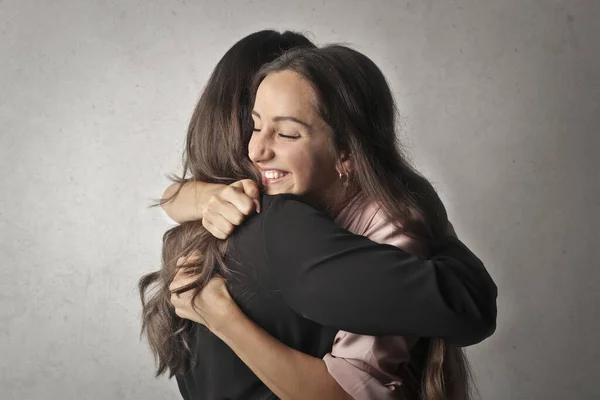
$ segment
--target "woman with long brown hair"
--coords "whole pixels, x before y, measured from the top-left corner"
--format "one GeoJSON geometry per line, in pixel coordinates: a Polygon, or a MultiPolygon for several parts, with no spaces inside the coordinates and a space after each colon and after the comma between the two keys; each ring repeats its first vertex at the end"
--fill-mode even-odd
{"type": "MultiPolygon", "coordinates": [[[[264,77],[292,71],[302,77],[295,87],[315,97],[317,105],[305,108],[304,120],[268,111],[256,111],[255,118],[267,118],[263,123],[303,121],[311,129],[292,135],[274,131],[272,126],[256,134],[280,140],[297,141],[306,158],[293,158],[297,151],[288,153],[287,170],[270,166],[262,171],[268,194],[289,191],[303,196],[303,200],[335,216],[354,192],[361,191],[370,200],[378,200],[390,221],[401,221],[403,231],[427,245],[431,260],[422,260],[386,246],[380,246],[340,230],[319,214],[286,197],[264,197],[262,214],[253,217],[227,243],[214,240],[195,223],[184,224],[165,234],[163,270],[141,281],[142,293],[156,282],[161,291],[145,305],[145,327],[162,367],[183,376],[182,363],[189,367],[201,359],[211,359],[210,352],[221,356],[227,353],[223,346],[195,326],[174,318],[165,298],[169,292],[165,288],[175,274],[174,262],[178,257],[196,252],[201,256],[188,269],[193,279],[194,296],[209,282],[208,289],[217,287],[219,280],[209,280],[215,271],[225,275],[236,302],[258,323],[284,342],[316,357],[324,356],[321,344],[327,341],[328,330],[309,324],[302,331],[300,320],[291,319],[287,327],[265,318],[259,310],[266,305],[255,299],[277,303],[263,291],[263,285],[278,291],[294,310],[321,324],[372,335],[401,334],[444,337],[463,344],[481,340],[493,331],[495,319],[495,288],[480,262],[457,241],[446,237],[447,220],[442,206],[430,185],[405,163],[390,150],[389,128],[393,132],[393,103],[390,95],[366,88],[374,83],[370,64],[341,48],[329,48],[319,52],[295,53],[297,63],[305,56],[304,64],[272,65],[264,77]],[[348,87],[348,76],[338,74],[338,82],[328,83],[319,80],[318,69],[355,60],[368,78],[348,87]],[[250,242],[265,251],[267,259],[256,260],[257,254],[241,253],[250,242]],[[375,126],[385,135],[368,138],[366,133],[375,126]],[[268,273],[252,284],[250,271],[268,273]],[[330,91],[338,85],[346,85],[336,98],[330,91]],[[416,317],[413,307],[421,307],[425,315],[416,317]],[[370,122],[392,122],[388,128],[370,122]],[[378,99],[376,107],[368,106],[368,100],[378,99]],[[382,160],[371,160],[379,152],[385,156],[382,160]],[[299,330],[318,339],[298,336],[299,330]],[[378,317],[377,310],[388,315],[378,317]]],[[[209,154],[203,154],[202,162],[217,166],[211,173],[197,176],[214,181],[229,172],[214,173],[220,168],[239,165],[243,158],[222,158],[220,164],[209,154]]],[[[213,399],[195,379],[200,375],[196,363],[194,376],[180,379],[180,386],[191,395],[202,393],[213,399]]],[[[259,167],[271,163],[264,143],[252,158],[259,167]]],[[[239,179],[253,175],[253,169],[241,172],[228,175],[239,179]]],[[[247,374],[243,368],[230,376],[232,383],[247,374]]],[[[200,372],[214,373],[205,363],[200,372]]],[[[269,378],[254,369],[268,386],[269,378]]],[[[278,160],[286,160],[282,155],[286,148],[280,147],[278,160]]],[[[212,293],[205,291],[199,298],[212,293]]],[[[211,294],[227,292],[216,290],[211,294]]]]}

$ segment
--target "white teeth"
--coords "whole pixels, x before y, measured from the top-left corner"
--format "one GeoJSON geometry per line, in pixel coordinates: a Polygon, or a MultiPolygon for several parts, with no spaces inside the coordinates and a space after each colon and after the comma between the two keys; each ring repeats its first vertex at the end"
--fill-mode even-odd
{"type": "Polygon", "coordinates": [[[276,171],[266,171],[265,170],[264,175],[267,179],[278,179],[284,176],[286,174],[276,171]]]}

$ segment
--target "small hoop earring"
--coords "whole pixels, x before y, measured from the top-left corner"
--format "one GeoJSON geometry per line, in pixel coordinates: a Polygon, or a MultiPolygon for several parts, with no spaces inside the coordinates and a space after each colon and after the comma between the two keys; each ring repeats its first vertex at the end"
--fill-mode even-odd
{"type": "Polygon", "coordinates": [[[346,174],[341,173],[343,172],[339,172],[339,177],[342,182],[342,186],[346,188],[349,184],[349,176],[346,174]]]}

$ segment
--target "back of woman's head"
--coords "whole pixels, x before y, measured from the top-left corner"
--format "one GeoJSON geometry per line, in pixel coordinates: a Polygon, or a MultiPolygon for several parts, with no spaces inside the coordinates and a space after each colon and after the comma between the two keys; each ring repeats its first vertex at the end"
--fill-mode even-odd
{"type": "MultiPolygon", "coordinates": [[[[288,31],[281,33],[269,29],[248,35],[233,45],[217,64],[206,85],[195,109],[189,125],[183,157],[183,175],[174,178],[175,182],[183,183],[190,180],[199,180],[212,183],[227,183],[246,178],[259,179],[247,156],[247,145],[252,129],[250,114],[251,98],[250,86],[254,75],[264,65],[272,61],[290,49],[299,48],[315,48],[314,44],[303,35],[288,31]]],[[[139,287],[142,304],[142,334],[146,335],[152,352],[157,362],[157,376],[168,371],[171,377],[190,364],[190,335],[195,325],[178,317],[171,306],[169,286],[177,271],[176,261],[195,252],[199,257],[187,270],[192,274],[200,274],[200,279],[189,287],[196,296],[212,276],[218,273],[227,277],[228,272],[224,259],[227,248],[227,241],[218,240],[208,233],[199,221],[184,223],[167,231],[163,238],[162,269],[140,278],[139,287]]],[[[162,201],[169,201],[179,194],[179,190],[171,197],[162,201]]]]}
{"type": "MultiPolygon", "coordinates": [[[[420,241],[426,247],[446,233],[448,225],[447,214],[440,199],[430,182],[418,173],[402,155],[397,143],[396,110],[391,90],[381,70],[366,56],[345,46],[334,45],[318,49],[300,49],[289,52],[263,68],[256,76],[253,86],[255,90],[267,75],[283,71],[294,71],[311,84],[316,94],[315,104],[322,118],[332,129],[331,145],[336,155],[350,159],[349,181],[355,190],[360,190],[369,200],[379,202],[391,220],[400,224],[405,233],[420,241]]],[[[460,348],[447,345],[442,339],[422,339],[419,343],[406,370],[405,383],[402,388],[406,399],[447,400],[463,400],[469,397],[469,377],[467,361],[460,348]]]]}
{"type": "Polygon", "coordinates": [[[302,34],[288,31],[281,33],[271,30],[264,30],[249,35],[240,40],[229,49],[217,64],[206,85],[196,107],[189,125],[184,156],[184,177],[188,171],[192,180],[200,180],[209,182],[226,183],[248,177],[254,170],[248,160],[247,153],[247,146],[252,129],[250,113],[251,101],[250,87],[253,77],[260,68],[289,50],[299,48],[315,48],[314,44],[302,34]]]}

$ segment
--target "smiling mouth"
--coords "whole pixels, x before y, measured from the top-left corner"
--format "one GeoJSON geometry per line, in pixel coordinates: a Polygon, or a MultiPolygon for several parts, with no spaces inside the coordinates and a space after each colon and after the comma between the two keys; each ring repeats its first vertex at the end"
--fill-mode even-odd
{"type": "Polygon", "coordinates": [[[269,170],[265,171],[261,171],[262,178],[263,184],[273,184],[281,181],[290,175],[290,173],[288,172],[277,170],[269,170]]]}

